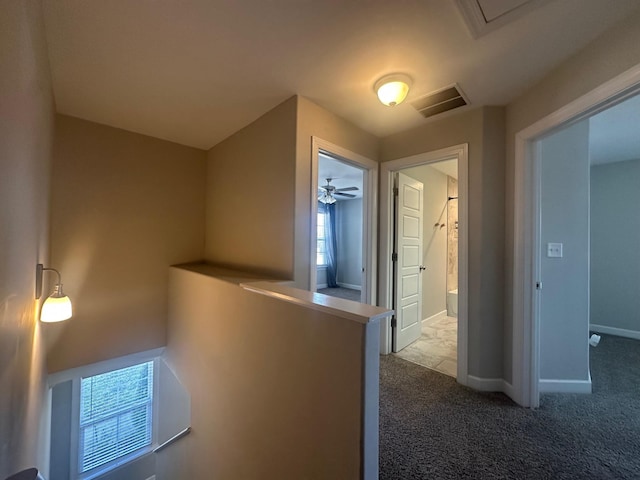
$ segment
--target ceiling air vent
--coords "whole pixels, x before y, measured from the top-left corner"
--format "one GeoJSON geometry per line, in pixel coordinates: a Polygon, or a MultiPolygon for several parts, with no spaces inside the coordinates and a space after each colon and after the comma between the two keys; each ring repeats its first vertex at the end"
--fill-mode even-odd
{"type": "Polygon", "coordinates": [[[411,102],[415,109],[426,118],[428,118],[466,105],[469,103],[457,84],[453,85],[432,93],[411,102]]]}

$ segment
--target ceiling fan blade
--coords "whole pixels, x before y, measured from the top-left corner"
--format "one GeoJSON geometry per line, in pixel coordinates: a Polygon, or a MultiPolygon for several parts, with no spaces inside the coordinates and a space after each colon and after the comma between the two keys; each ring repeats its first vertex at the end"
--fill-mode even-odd
{"type": "Polygon", "coordinates": [[[340,188],[336,189],[336,192],[351,191],[356,191],[360,188],[353,186],[351,187],[340,188]]]}
{"type": "Polygon", "coordinates": [[[334,191],[334,195],[340,195],[345,197],[354,198],[356,197],[356,195],[344,193],[336,191],[335,193],[334,191]]]}

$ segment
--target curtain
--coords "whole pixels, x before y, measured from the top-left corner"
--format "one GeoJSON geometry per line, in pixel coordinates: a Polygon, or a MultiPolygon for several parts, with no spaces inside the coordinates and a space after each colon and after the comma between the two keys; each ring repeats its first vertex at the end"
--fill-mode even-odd
{"type": "Polygon", "coordinates": [[[324,204],[319,201],[319,211],[325,214],[325,220],[324,224],[325,228],[324,234],[325,242],[325,255],[327,267],[327,283],[328,287],[333,288],[338,287],[337,280],[337,241],[335,223],[336,223],[335,204],[324,204]]]}

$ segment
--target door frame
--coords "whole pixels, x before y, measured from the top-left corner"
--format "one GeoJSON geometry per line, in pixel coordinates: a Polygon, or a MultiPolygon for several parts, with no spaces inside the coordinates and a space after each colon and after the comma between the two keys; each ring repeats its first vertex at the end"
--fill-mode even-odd
{"type": "Polygon", "coordinates": [[[311,244],[310,269],[310,290],[314,293],[317,289],[317,270],[316,266],[317,238],[317,224],[316,220],[318,209],[318,173],[319,153],[323,152],[345,163],[355,167],[363,171],[363,216],[362,245],[363,267],[365,271],[362,277],[362,302],[375,305],[377,298],[377,258],[375,254],[377,250],[377,213],[378,163],[361,155],[312,135],[311,142],[311,211],[310,240],[311,244]]]}
{"type": "Polygon", "coordinates": [[[515,137],[515,165],[514,178],[513,307],[512,315],[513,323],[512,351],[513,371],[513,399],[522,406],[534,408],[539,407],[539,379],[540,375],[539,354],[539,295],[535,285],[540,279],[540,215],[539,202],[540,178],[538,140],[572,123],[589,117],[640,92],[640,64],[628,70],[518,132],[515,137]]]}
{"type": "MultiPolygon", "coordinates": [[[[468,144],[466,143],[381,163],[381,178],[380,241],[379,260],[380,272],[379,305],[392,309],[393,267],[392,261],[394,226],[393,182],[395,173],[407,168],[456,159],[458,163],[458,216],[458,326],[457,349],[457,382],[463,385],[468,385],[468,144]]],[[[390,354],[392,337],[391,320],[389,316],[381,321],[381,354],[390,354]]]]}

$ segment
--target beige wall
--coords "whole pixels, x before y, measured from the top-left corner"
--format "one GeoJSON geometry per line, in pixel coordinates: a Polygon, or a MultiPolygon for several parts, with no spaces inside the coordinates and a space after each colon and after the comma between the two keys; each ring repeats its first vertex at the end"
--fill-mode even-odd
{"type": "Polygon", "coordinates": [[[316,136],[373,160],[377,160],[378,139],[302,97],[295,96],[284,102],[238,132],[212,148],[208,154],[206,217],[206,240],[205,259],[218,265],[268,274],[283,279],[293,279],[298,287],[309,288],[310,262],[311,137],[316,136]]]}
{"type": "Polygon", "coordinates": [[[205,259],[219,265],[266,273],[288,280],[293,276],[293,254],[294,236],[293,227],[294,205],[296,98],[292,97],[233,135],[212,148],[208,153],[207,171],[206,220],[206,238],[205,259]]]}
{"type": "Polygon", "coordinates": [[[483,134],[482,165],[474,164],[470,156],[469,166],[469,338],[474,340],[469,341],[469,373],[474,374],[473,361],[477,358],[483,358],[482,364],[489,368],[481,375],[488,378],[504,378],[504,371],[509,367],[503,364],[504,330],[504,307],[505,277],[504,272],[505,246],[505,220],[504,216],[505,202],[504,178],[505,172],[505,110],[500,107],[484,107],[483,112],[483,134]]]}
{"type": "Polygon", "coordinates": [[[297,97],[296,167],[295,172],[295,273],[294,278],[296,286],[300,288],[308,289],[310,282],[311,248],[310,236],[311,224],[310,214],[311,204],[311,141],[314,136],[372,160],[378,162],[379,146],[379,139],[303,97],[297,97]]]}
{"type": "MultiPolygon", "coordinates": [[[[506,107],[506,162],[505,179],[506,183],[505,240],[506,257],[505,266],[506,289],[505,294],[505,310],[507,317],[505,324],[505,365],[511,366],[512,336],[513,283],[514,213],[513,207],[515,195],[514,186],[515,136],[518,132],[599,86],[609,80],[640,63],[640,14],[636,14],[612,28],[581,51],[562,64],[531,89],[506,107]]],[[[505,378],[511,379],[511,370],[505,372],[505,378]]]]}
{"type": "Polygon", "coordinates": [[[53,130],[53,104],[40,1],[3,0],[0,18],[0,291],[0,479],[30,466],[44,467],[46,462],[46,439],[41,427],[45,386],[44,351],[34,296],[36,262],[48,263],[49,176],[53,130]]]}
{"type": "Polygon", "coordinates": [[[49,371],[58,371],[165,345],[166,338],[168,265],[202,258],[204,245],[204,202],[205,152],[195,149],[66,116],[57,115],[52,178],[51,249],[52,261],[61,272],[66,292],[74,303],[74,316],[70,321],[46,326],[49,371]]]}
{"type": "Polygon", "coordinates": [[[503,218],[504,206],[504,110],[499,107],[484,107],[470,110],[436,121],[428,122],[424,126],[383,138],[381,142],[381,160],[386,161],[424,153],[467,142],[469,146],[468,196],[469,238],[468,274],[469,375],[487,378],[501,378],[503,370],[502,350],[503,346],[504,234],[503,218]]]}
{"type": "MultiPolygon", "coordinates": [[[[235,283],[174,267],[171,271],[167,360],[192,396],[191,415],[193,431],[178,450],[167,449],[158,459],[161,464],[182,465],[185,470],[173,472],[174,478],[207,479],[360,479],[362,455],[363,385],[365,325],[245,290],[235,283]]],[[[377,347],[378,333],[372,336],[377,347]]],[[[159,469],[159,480],[166,478],[159,469]]],[[[377,354],[369,361],[376,364],[377,354]]]]}

